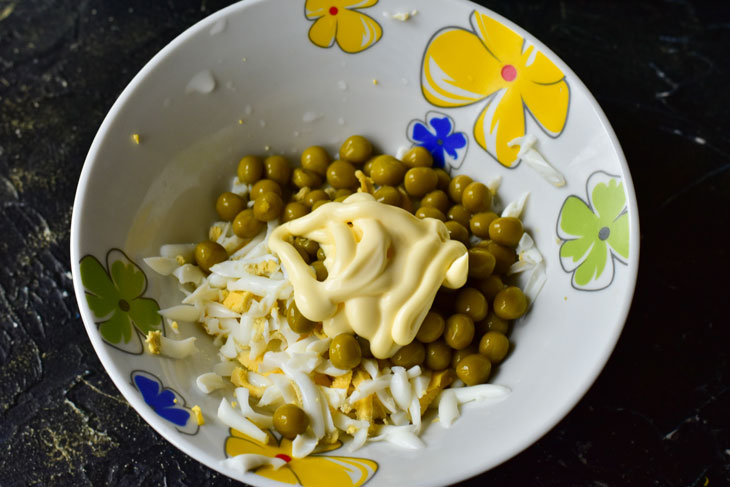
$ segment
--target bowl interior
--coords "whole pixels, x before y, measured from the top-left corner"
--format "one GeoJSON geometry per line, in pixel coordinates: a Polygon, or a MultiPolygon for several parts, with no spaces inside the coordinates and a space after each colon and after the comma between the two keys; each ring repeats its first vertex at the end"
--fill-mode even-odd
{"type": "MultiPolygon", "coordinates": [[[[413,126],[418,123],[437,134],[432,119],[449,120],[451,133],[462,133],[468,141],[447,163],[453,174],[464,173],[484,182],[501,176],[500,200],[503,205],[530,191],[523,219],[545,260],[547,282],[527,317],[516,322],[512,337],[516,348],[492,381],[513,389],[507,400],[487,406],[471,404],[462,408],[462,417],[449,429],[430,423],[423,436],[427,449],[412,452],[381,443],[345,455],[372,459],[379,465],[370,485],[438,485],[459,480],[501,463],[532,443],[567,414],[600,372],[618,337],[630,304],[638,265],[638,216],[630,176],[618,143],[600,108],[573,72],[535,38],[492,12],[464,1],[422,0],[411,3],[419,12],[406,21],[393,18],[397,12],[383,2],[351,2],[341,9],[349,15],[366,15],[383,33],[357,54],[344,52],[348,39],[335,37],[329,49],[314,45],[320,38],[309,30],[332,12],[308,15],[302,2],[283,7],[279,2],[249,0],[220,11],[191,28],[162,51],[139,73],[111,110],[92,145],[79,185],[72,223],[72,257],[75,286],[83,318],[93,344],[114,382],[143,417],[177,447],[213,468],[254,485],[275,485],[272,481],[251,473],[242,476],[223,466],[228,429],[214,419],[221,394],[202,395],[194,385],[195,378],[214,364],[215,347],[193,326],[182,333],[198,336],[204,352],[194,359],[180,362],[122,350],[104,341],[98,330],[101,320],[88,305],[79,263],[90,255],[108,269],[114,259],[130,259],[146,273],[144,296],[155,299],[162,308],[177,304],[181,298],[172,283],[143,266],[142,258],[158,255],[161,244],[201,241],[215,217],[212,201],[230,185],[239,158],[246,154],[282,153],[296,159],[303,149],[317,143],[335,155],[340,143],[353,132],[369,137],[382,152],[393,153],[414,143],[413,126]],[[522,49],[541,53],[524,67],[548,58],[569,90],[563,127],[555,133],[526,94],[524,132],[537,136],[539,152],[565,176],[566,186],[555,188],[523,161],[510,168],[498,162],[494,151],[480,145],[474,129],[485,107],[498,105],[500,93],[458,106],[439,106],[427,98],[428,83],[423,76],[426,48],[453,30],[478,40],[477,13],[495,21],[492,32],[500,26],[523,40],[522,49]],[[175,424],[151,408],[140,386],[140,375],[174,391],[183,410],[197,404],[209,412],[205,426],[175,424]],[[625,240],[607,239],[570,233],[570,218],[584,219],[576,226],[587,229],[607,206],[601,194],[618,187],[612,222],[626,219],[625,240]],[[576,257],[564,248],[582,240],[592,247],[576,257]]],[[[478,45],[465,40],[463,58],[478,65],[478,45]]],[[[340,30],[354,25],[341,20],[340,30]]],[[[492,42],[509,45],[507,37],[492,42]]]]}

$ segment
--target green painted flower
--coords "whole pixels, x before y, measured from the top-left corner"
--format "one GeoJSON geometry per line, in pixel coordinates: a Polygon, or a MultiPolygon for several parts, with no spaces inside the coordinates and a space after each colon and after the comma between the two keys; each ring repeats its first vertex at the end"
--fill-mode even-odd
{"type": "Polygon", "coordinates": [[[104,340],[122,350],[133,353],[142,353],[143,348],[139,333],[146,335],[149,331],[160,329],[162,323],[158,304],[154,299],[142,297],[146,290],[147,282],[144,272],[127,257],[121,250],[113,249],[108,252],[106,259],[106,270],[100,261],[89,254],[80,260],[81,279],[86,291],[87,304],[94,315],[99,319],[99,330],[104,340]]]}
{"type": "Polygon", "coordinates": [[[614,259],[626,265],[629,254],[629,220],[626,197],[623,182],[618,177],[599,171],[590,176],[587,183],[588,203],[573,194],[565,200],[559,216],[557,232],[563,242],[560,248],[560,260],[564,271],[573,273],[572,284],[575,288],[583,290],[597,290],[605,288],[611,284],[615,273],[614,259]]]}

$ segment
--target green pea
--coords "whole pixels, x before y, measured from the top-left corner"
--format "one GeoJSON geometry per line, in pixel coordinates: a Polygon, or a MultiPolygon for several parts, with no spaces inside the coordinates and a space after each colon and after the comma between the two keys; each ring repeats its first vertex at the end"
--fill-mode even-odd
{"type": "Polygon", "coordinates": [[[271,221],[279,218],[283,210],[284,204],[282,198],[274,192],[268,192],[270,193],[265,193],[256,198],[253,208],[253,212],[256,219],[265,222],[271,221]]]}
{"type": "Polygon", "coordinates": [[[300,408],[293,404],[285,404],[278,407],[275,411],[273,417],[273,424],[276,430],[284,437],[290,440],[295,439],[297,435],[303,434],[309,425],[309,419],[306,413],[300,408]]]}
{"type": "Polygon", "coordinates": [[[340,369],[347,370],[355,368],[360,364],[362,357],[362,351],[360,345],[353,335],[344,333],[335,337],[330,344],[329,351],[329,356],[330,360],[335,367],[340,369]]]}
{"type": "Polygon", "coordinates": [[[493,273],[492,275],[483,280],[479,284],[479,289],[485,296],[491,302],[494,298],[505,286],[500,276],[493,273]]]}
{"type": "Polygon", "coordinates": [[[326,175],[327,168],[331,161],[330,157],[326,150],[319,146],[311,146],[303,151],[300,159],[302,168],[313,172],[323,177],[326,175]]]}
{"type": "Polygon", "coordinates": [[[301,217],[307,214],[309,210],[306,205],[300,202],[290,202],[285,206],[282,217],[282,222],[286,223],[287,222],[301,217]]]}
{"type": "Polygon", "coordinates": [[[240,212],[233,221],[232,228],[234,234],[241,238],[252,238],[259,234],[263,230],[265,225],[261,221],[256,218],[252,209],[248,208],[240,212]]]}
{"type": "Polygon", "coordinates": [[[404,179],[404,186],[409,195],[416,197],[421,197],[435,189],[438,182],[438,178],[435,172],[430,167],[415,167],[407,170],[404,179]]]}
{"type": "Polygon", "coordinates": [[[415,146],[407,151],[402,157],[402,161],[408,168],[421,167],[432,167],[433,163],[433,158],[431,153],[425,148],[421,146],[415,146]]]}
{"type": "Polygon", "coordinates": [[[472,354],[462,359],[456,366],[456,376],[460,379],[468,386],[478,385],[487,382],[491,372],[491,363],[487,358],[480,354],[472,354]]]}
{"type": "Polygon", "coordinates": [[[496,259],[494,273],[505,275],[510,267],[516,260],[516,254],[514,249],[499,244],[493,241],[489,241],[486,248],[496,259]]]}
{"type": "Polygon", "coordinates": [[[464,175],[458,175],[449,181],[448,191],[449,195],[455,204],[462,204],[462,195],[466,187],[474,181],[468,176],[464,175]]]}
{"type": "Polygon", "coordinates": [[[319,189],[308,192],[303,199],[303,203],[310,208],[312,208],[315,202],[322,200],[325,201],[331,201],[329,196],[324,190],[319,189]]]}
{"type": "Polygon", "coordinates": [[[287,321],[291,329],[296,333],[302,334],[311,332],[317,323],[305,318],[298,309],[295,302],[292,300],[286,311],[287,321]]]}
{"type": "Polygon", "coordinates": [[[300,168],[295,168],[292,175],[292,184],[298,188],[302,188],[306,187],[311,188],[315,188],[321,186],[322,182],[322,179],[320,175],[312,171],[306,169],[300,168]]]}
{"type": "Polygon", "coordinates": [[[451,367],[455,369],[460,361],[464,358],[470,355],[478,353],[478,345],[472,344],[460,350],[454,350],[451,361],[451,367]]]}
{"type": "Polygon", "coordinates": [[[509,328],[509,321],[499,317],[495,314],[493,310],[490,310],[484,322],[486,329],[484,333],[488,331],[493,331],[501,333],[507,335],[509,328]]]}
{"type": "Polygon", "coordinates": [[[522,316],[527,310],[527,299],[522,290],[515,286],[509,286],[498,293],[494,298],[493,305],[495,314],[500,317],[507,320],[513,320],[522,316]]]}
{"type": "Polygon", "coordinates": [[[472,233],[482,239],[490,238],[489,233],[489,226],[492,221],[498,218],[497,214],[493,212],[481,212],[473,215],[469,222],[469,227],[472,233]]]}
{"type": "Polygon", "coordinates": [[[355,175],[356,170],[352,163],[344,160],[336,160],[328,166],[326,177],[329,184],[336,189],[345,188],[351,188],[359,184],[355,175]]]}
{"type": "Polygon", "coordinates": [[[469,235],[468,231],[464,226],[459,223],[455,221],[446,221],[445,224],[449,233],[451,239],[456,240],[461,242],[465,245],[468,245],[469,239],[469,235]]]}
{"type": "Polygon", "coordinates": [[[448,196],[444,191],[440,190],[436,190],[429,193],[422,198],[421,202],[421,206],[426,206],[433,207],[437,209],[444,214],[446,214],[449,208],[450,203],[448,196]]]}
{"type": "Polygon", "coordinates": [[[368,139],[359,135],[353,135],[345,140],[340,149],[339,154],[342,159],[358,164],[366,162],[371,156],[373,149],[372,145],[368,139]]]}
{"type": "Polygon", "coordinates": [[[423,343],[430,343],[436,341],[443,334],[445,327],[445,319],[438,313],[430,310],[427,314],[422,323],[416,336],[417,339],[423,343]]]}
{"type": "Polygon", "coordinates": [[[228,192],[223,192],[218,198],[216,202],[216,211],[221,219],[227,221],[232,221],[239,212],[246,208],[246,200],[242,197],[234,193],[228,192]]]}
{"type": "Polygon", "coordinates": [[[444,335],[445,340],[448,345],[457,350],[467,347],[473,340],[475,330],[473,320],[468,316],[464,314],[454,314],[447,319],[444,335]]]}
{"type": "Polygon", "coordinates": [[[447,215],[448,220],[452,220],[457,222],[463,226],[468,229],[471,215],[462,205],[454,205],[448,210],[447,215]]]}
{"type": "Polygon", "coordinates": [[[315,260],[311,264],[315,271],[316,278],[319,282],[326,280],[328,276],[328,272],[324,264],[321,260],[315,260]]]}
{"type": "Polygon", "coordinates": [[[392,186],[385,185],[376,190],[374,194],[376,201],[393,206],[400,206],[402,202],[402,198],[401,194],[398,189],[392,186]]]}
{"type": "Polygon", "coordinates": [[[524,232],[522,224],[518,218],[510,217],[495,218],[489,225],[489,238],[493,241],[499,244],[510,247],[516,247],[520,240],[524,232]]]}
{"type": "Polygon", "coordinates": [[[483,355],[489,359],[491,363],[496,364],[500,363],[506,356],[509,351],[510,345],[509,339],[504,334],[493,331],[488,331],[481,339],[479,345],[479,353],[483,355]]]}
{"type": "Polygon", "coordinates": [[[264,167],[263,160],[259,157],[250,155],[242,158],[239,163],[237,171],[237,175],[240,182],[247,184],[253,184],[260,180],[264,172],[264,167]]]}
{"type": "Polygon", "coordinates": [[[280,196],[282,196],[282,190],[280,184],[272,180],[268,179],[262,179],[255,183],[252,188],[249,196],[252,201],[256,199],[263,194],[271,192],[275,193],[280,196]]]}
{"type": "Polygon", "coordinates": [[[484,295],[476,289],[469,287],[465,287],[460,290],[457,295],[455,305],[455,312],[467,315],[474,321],[480,321],[486,317],[488,310],[488,304],[484,295]]]}
{"type": "Polygon", "coordinates": [[[414,341],[409,344],[399,349],[390,359],[393,365],[409,368],[423,363],[425,359],[425,347],[420,341],[414,341]]]}
{"type": "Polygon", "coordinates": [[[273,155],[268,157],[264,161],[264,163],[266,178],[274,181],[283,186],[289,182],[291,174],[291,167],[288,161],[282,155],[273,155]]]}
{"type": "Polygon", "coordinates": [[[440,211],[436,208],[427,206],[422,206],[416,211],[415,216],[422,219],[425,218],[433,218],[437,219],[441,221],[445,221],[446,219],[445,215],[440,211]]]}
{"type": "Polygon", "coordinates": [[[196,264],[205,272],[209,272],[210,267],[216,264],[224,261],[228,259],[228,254],[224,247],[215,242],[209,240],[200,243],[196,245],[194,255],[196,264]]]}
{"type": "Polygon", "coordinates": [[[425,366],[434,371],[438,371],[446,369],[451,363],[453,351],[444,341],[435,341],[426,345],[426,353],[425,366]]]}
{"type": "Polygon", "coordinates": [[[469,211],[473,213],[483,212],[487,212],[491,207],[492,196],[491,192],[484,184],[476,182],[472,182],[463,190],[461,204],[469,211]]]}
{"type": "Polygon", "coordinates": [[[495,257],[485,248],[476,246],[469,249],[469,277],[481,279],[489,277],[494,270],[496,263],[495,257]]]}
{"type": "Polygon", "coordinates": [[[370,176],[376,184],[381,185],[398,186],[403,180],[407,168],[397,159],[389,155],[381,155],[374,159],[370,176]]]}
{"type": "Polygon", "coordinates": [[[436,169],[435,171],[438,177],[438,181],[437,188],[443,191],[448,191],[449,186],[451,179],[449,175],[445,170],[441,169],[436,169]]]}

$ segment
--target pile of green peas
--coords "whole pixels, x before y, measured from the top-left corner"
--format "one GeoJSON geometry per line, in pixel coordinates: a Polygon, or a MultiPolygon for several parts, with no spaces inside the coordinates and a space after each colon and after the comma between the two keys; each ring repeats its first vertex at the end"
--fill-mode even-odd
{"type": "MultiPolygon", "coordinates": [[[[239,182],[251,185],[249,197],[254,203],[249,209],[246,198],[227,191],[218,197],[215,207],[220,219],[232,222],[233,233],[242,238],[252,238],[265,229],[266,222],[276,220],[287,222],[301,217],[331,201],[342,201],[357,190],[361,184],[355,174],[358,168],[373,181],[376,201],[405,209],[419,218],[435,218],[444,222],[451,238],[467,245],[469,256],[469,278],[465,287],[457,290],[441,288],[415,339],[389,359],[392,365],[408,367],[420,365],[435,372],[451,368],[465,384],[472,385],[487,382],[493,367],[505,359],[512,347],[509,338],[510,322],[525,314],[528,305],[526,297],[519,288],[505,284],[506,272],[517,259],[515,248],[525,231],[519,218],[498,216],[491,208],[493,196],[488,187],[466,175],[451,177],[445,170],[433,167],[433,157],[424,147],[412,147],[400,160],[388,154],[376,154],[371,142],[358,134],[345,139],[336,161],[320,146],[309,147],[301,154],[299,167],[294,167],[281,155],[263,157],[248,155],[240,160],[237,172],[239,182]],[[303,197],[294,197],[303,187],[309,189],[303,197]]],[[[367,340],[346,333],[333,338],[328,357],[336,368],[351,369],[359,365],[363,357],[372,357],[367,340]]],[[[324,253],[317,243],[297,236],[291,243],[311,267],[320,281],[327,279],[324,253]]],[[[214,242],[205,240],[195,248],[196,263],[206,272],[213,265],[228,258],[225,248],[214,242]]],[[[293,302],[286,309],[287,320],[293,331],[303,334],[312,332],[318,324],[304,317],[293,302]]]]}

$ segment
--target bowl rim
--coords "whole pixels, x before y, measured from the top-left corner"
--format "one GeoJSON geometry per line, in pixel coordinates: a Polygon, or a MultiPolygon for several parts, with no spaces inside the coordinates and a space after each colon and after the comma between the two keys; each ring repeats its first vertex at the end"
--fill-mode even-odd
{"type": "MultiPolygon", "coordinates": [[[[187,28],[152,57],[132,79],[114,102],[95,135],[82,168],[74,199],[70,230],[70,256],[74,290],[81,318],[93,347],[105,370],[124,397],[142,418],[168,442],[195,460],[228,477],[238,480],[254,481],[256,485],[275,486],[284,484],[247,472],[244,476],[233,477],[220,462],[188,441],[180,441],[173,428],[160,419],[146,404],[129,381],[127,375],[118,370],[114,360],[96,330],[94,319],[85,308],[85,291],[79,274],[76,270],[82,256],[80,250],[81,234],[80,211],[86,200],[89,180],[99,153],[109,135],[108,129],[139,86],[163,59],[167,58],[182,44],[203,30],[207,29],[233,12],[246,9],[253,5],[273,0],[242,0],[209,15],[187,28]]],[[[460,471],[446,479],[452,483],[462,481],[490,470],[513,458],[540,440],[571,412],[594,384],[614,350],[627,320],[636,288],[639,264],[640,242],[639,211],[633,182],[626,158],[613,128],[594,96],[572,69],[554,52],[528,31],[490,9],[467,0],[447,0],[452,3],[470,6],[474,10],[486,12],[507,27],[525,37],[558,66],[578,89],[582,91],[606,133],[616,154],[624,182],[630,219],[630,257],[626,266],[627,284],[623,290],[623,307],[616,311],[615,325],[596,358],[561,407],[543,420],[540,427],[527,434],[511,448],[503,450],[486,461],[460,471]]],[[[422,485],[440,485],[441,479],[431,479],[422,485]]]]}

